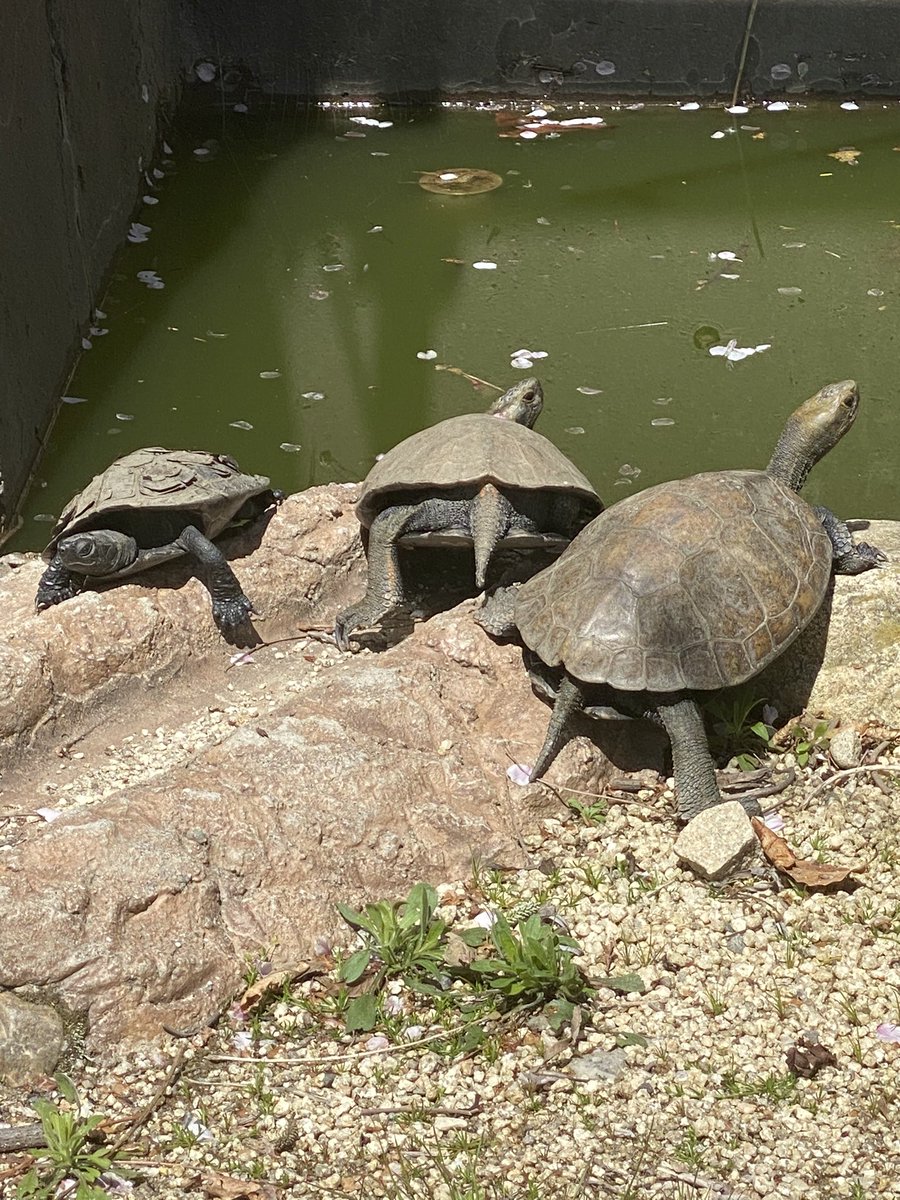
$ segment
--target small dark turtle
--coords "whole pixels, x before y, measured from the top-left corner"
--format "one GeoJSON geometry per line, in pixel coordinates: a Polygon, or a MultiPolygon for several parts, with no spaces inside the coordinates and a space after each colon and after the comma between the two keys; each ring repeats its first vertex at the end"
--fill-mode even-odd
{"type": "Polygon", "coordinates": [[[114,462],[72,499],[61,516],[43,556],[49,563],[39,582],[36,603],[39,610],[63,602],[79,592],[87,579],[97,582],[123,578],[184,554],[192,556],[201,568],[211,595],[214,620],[222,632],[228,635],[254,611],[221,551],[211,541],[230,526],[255,518],[282,495],[271,490],[266,477],[242,473],[231,456],[153,447],[138,450],[114,462]]]}
{"type": "Polygon", "coordinates": [[[538,380],[529,377],[496,399],[488,412],[453,417],[412,435],[388,452],[368,473],[356,511],[362,526],[368,529],[368,586],[363,602],[337,614],[334,639],[345,650],[353,630],[371,627],[406,598],[400,567],[398,546],[466,546],[474,548],[477,587],[483,588],[492,553],[499,547],[561,549],[603,506],[588,480],[550,441],[531,429],[543,406],[543,393],[538,380]]]}
{"type": "Polygon", "coordinates": [[[555,700],[548,733],[530,778],[540,778],[564,741],[569,717],[581,710],[604,716],[656,716],[664,726],[672,744],[678,815],[684,821],[721,801],[696,693],[739,684],[757,674],[787,648],[813,617],[825,597],[832,571],[854,574],[874,567],[885,557],[864,542],[856,546],[846,526],[827,509],[811,507],[797,495],[813,465],[847,432],[856,417],[859,399],[856,383],[849,381],[826,386],[791,415],[766,471],[720,470],[654,486],[607,509],[581,532],[555,563],[520,587],[498,590],[477,619],[498,636],[517,632],[541,662],[533,676],[538,689],[555,700]]]}

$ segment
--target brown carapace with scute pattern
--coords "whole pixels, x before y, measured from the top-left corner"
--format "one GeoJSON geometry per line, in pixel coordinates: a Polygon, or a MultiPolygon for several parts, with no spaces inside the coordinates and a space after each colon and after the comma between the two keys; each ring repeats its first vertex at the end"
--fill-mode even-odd
{"type": "Polygon", "coordinates": [[[563,663],[572,676],[627,691],[674,692],[684,689],[708,690],[738,684],[753,676],[786,649],[815,613],[825,596],[832,570],[833,545],[814,509],[766,471],[710,472],[659,485],[616,504],[593,521],[552,566],[521,587],[516,604],[516,623],[526,644],[550,667],[563,663]]]}

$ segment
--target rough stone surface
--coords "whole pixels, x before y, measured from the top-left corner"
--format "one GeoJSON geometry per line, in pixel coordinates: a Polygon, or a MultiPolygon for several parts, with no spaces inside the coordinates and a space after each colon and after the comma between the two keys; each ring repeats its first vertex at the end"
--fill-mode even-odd
{"type": "Polygon", "coordinates": [[[628,1064],[625,1050],[621,1049],[598,1050],[573,1058],[569,1066],[569,1073],[578,1081],[601,1080],[609,1081],[618,1079],[624,1072],[628,1064]]]}
{"type": "Polygon", "coordinates": [[[55,1009],[47,1005],[32,1003],[9,992],[1,992],[0,997],[0,1081],[12,1087],[23,1087],[53,1073],[64,1045],[64,1027],[62,1019],[55,1009]]]}
{"type": "MultiPolygon", "coordinates": [[[[559,811],[559,796],[543,787],[519,788],[505,777],[510,763],[530,763],[544,736],[549,709],[532,694],[517,647],[496,645],[474,624],[471,600],[417,625],[411,635],[380,654],[340,655],[323,635],[299,633],[310,625],[329,627],[335,611],[363,590],[362,556],[352,506],[358,489],[332,484],[288,499],[264,530],[248,530],[225,544],[242,581],[268,619],[259,626],[268,641],[239,664],[210,621],[207,593],[185,568],[175,565],[102,592],[89,592],[43,614],[32,609],[41,562],[17,555],[0,564],[0,596],[9,618],[0,640],[0,717],[7,768],[0,787],[0,909],[16,916],[0,925],[0,987],[53,986],[71,1010],[88,1013],[90,1045],[99,1053],[159,1038],[163,1024],[189,1029],[221,1010],[240,981],[246,956],[276,946],[276,958],[287,963],[309,957],[317,938],[337,932],[334,903],[402,895],[415,880],[461,877],[474,856],[520,867],[526,858],[521,842],[542,812],[559,811]]],[[[590,792],[624,770],[665,767],[663,739],[644,723],[584,723],[594,739],[574,737],[548,772],[551,785],[590,792]]],[[[837,646],[866,611],[883,623],[897,597],[900,527],[881,524],[868,535],[897,554],[887,569],[836,583],[831,642],[837,646]]],[[[837,666],[832,714],[864,708],[853,690],[861,675],[837,666]]],[[[875,715],[900,725],[897,687],[875,715]]],[[[877,669],[898,668],[878,649],[877,669]]]]}
{"type": "Polygon", "coordinates": [[[754,850],[758,843],[745,811],[739,802],[731,801],[704,811],[690,821],[680,833],[675,843],[674,850],[677,857],[703,878],[710,880],[722,879],[737,867],[754,850]]]}

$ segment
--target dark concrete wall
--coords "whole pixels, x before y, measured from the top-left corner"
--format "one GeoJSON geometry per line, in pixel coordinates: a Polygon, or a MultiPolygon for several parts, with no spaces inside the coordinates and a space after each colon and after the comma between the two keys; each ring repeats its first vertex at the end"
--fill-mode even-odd
{"type": "Polygon", "coordinates": [[[131,211],[141,193],[141,167],[154,153],[158,114],[176,100],[180,76],[175,0],[0,0],[0,315],[0,534],[34,465],[113,254],[123,238],[131,211]]]}
{"type": "MultiPolygon", "coordinates": [[[[271,0],[257,5],[241,0],[182,0],[188,54],[224,64],[241,64],[267,91],[301,95],[379,94],[393,96],[471,93],[545,95],[725,96],[734,88],[751,0],[271,0]]],[[[758,0],[742,79],[757,96],[801,91],[891,95],[900,92],[900,5],[894,0],[758,0]]]]}

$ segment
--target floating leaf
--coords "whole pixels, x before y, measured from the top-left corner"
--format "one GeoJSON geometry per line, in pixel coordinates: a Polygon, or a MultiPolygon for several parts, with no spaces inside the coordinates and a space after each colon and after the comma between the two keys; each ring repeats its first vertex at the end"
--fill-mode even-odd
{"type": "Polygon", "coordinates": [[[831,152],[827,155],[840,162],[853,166],[858,165],[857,160],[862,152],[854,147],[843,147],[834,152],[831,152]]]}
{"type": "Polygon", "coordinates": [[[294,453],[299,452],[302,448],[301,444],[283,442],[278,446],[283,452],[294,453]]]}
{"type": "Polygon", "coordinates": [[[250,423],[243,420],[239,420],[229,423],[231,427],[244,430],[251,430],[255,427],[250,423]]]}

